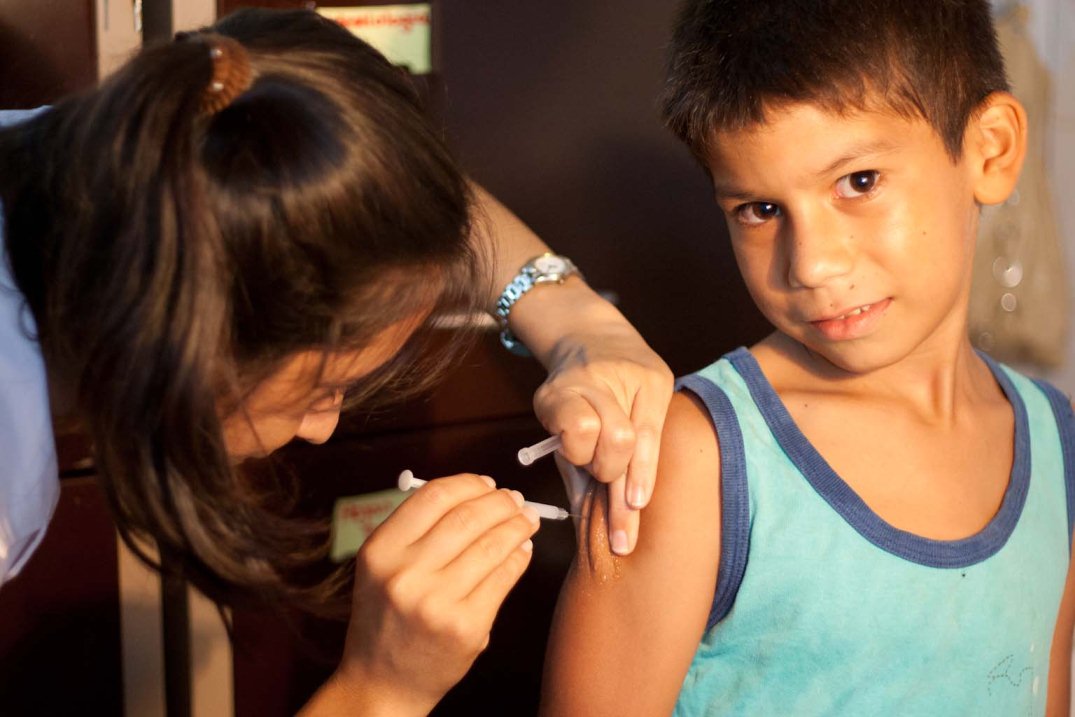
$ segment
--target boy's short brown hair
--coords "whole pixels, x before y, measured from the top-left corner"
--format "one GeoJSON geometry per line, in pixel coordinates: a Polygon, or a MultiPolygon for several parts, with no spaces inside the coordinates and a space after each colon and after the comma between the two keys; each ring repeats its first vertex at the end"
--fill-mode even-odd
{"type": "Polygon", "coordinates": [[[704,164],[709,139],[715,131],[736,130],[764,122],[766,109],[788,102],[809,102],[837,112],[882,107],[908,117],[920,117],[934,127],[953,159],[960,157],[966,121],[989,94],[1009,88],[987,0],[688,0],[680,11],[671,45],[662,108],[664,121],[704,164]]]}

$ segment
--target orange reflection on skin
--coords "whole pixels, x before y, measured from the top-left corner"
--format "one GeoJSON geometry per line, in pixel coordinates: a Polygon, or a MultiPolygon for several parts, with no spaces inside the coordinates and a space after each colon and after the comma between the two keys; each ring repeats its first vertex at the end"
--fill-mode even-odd
{"type": "Polygon", "coordinates": [[[577,527],[577,550],[576,569],[588,568],[591,585],[603,585],[620,577],[620,557],[611,552],[608,531],[608,490],[606,485],[595,480],[591,480],[582,501],[577,527]]]}

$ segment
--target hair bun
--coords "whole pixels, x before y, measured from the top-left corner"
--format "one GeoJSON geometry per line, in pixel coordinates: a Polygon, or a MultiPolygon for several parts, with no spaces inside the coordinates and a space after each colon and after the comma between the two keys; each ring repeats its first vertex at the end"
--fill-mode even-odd
{"type": "Polygon", "coordinates": [[[250,87],[253,81],[253,72],[248,53],[241,43],[234,39],[220,34],[200,32],[182,32],[175,35],[176,42],[185,42],[194,41],[206,44],[212,65],[212,75],[203,92],[198,111],[203,115],[212,115],[222,110],[250,87]]]}

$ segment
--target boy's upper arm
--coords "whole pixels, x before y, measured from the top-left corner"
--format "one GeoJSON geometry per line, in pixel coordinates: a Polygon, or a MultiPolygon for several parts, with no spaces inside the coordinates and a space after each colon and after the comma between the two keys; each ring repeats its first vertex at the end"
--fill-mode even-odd
{"type": "MultiPolygon", "coordinates": [[[[709,415],[694,398],[682,393],[673,398],[663,435],[656,491],[642,518],[642,527],[635,552],[624,558],[609,556],[604,536],[579,535],[579,552],[560,595],[546,658],[542,712],[557,715],[667,715],[672,709],[691,660],[704,631],[715,588],[720,549],[720,511],[719,448],[709,415]]],[[[597,514],[593,521],[580,520],[580,532],[600,533],[602,520],[597,514]]],[[[597,500],[598,513],[605,507],[597,500]]]]}
{"type": "Polygon", "coordinates": [[[1070,707],[1070,692],[1073,633],[1075,629],[1075,545],[1073,545],[1065,587],[1054,632],[1050,660],[1050,668],[1047,697],[1048,702],[1046,713],[1049,717],[1067,717],[1071,714],[1070,707]]]}
{"type": "MultiPolygon", "coordinates": [[[[1050,658],[1050,669],[1048,685],[1046,714],[1050,717],[1068,717],[1071,713],[1070,703],[1072,650],[1073,646],[1073,630],[1075,630],[1075,542],[1073,542],[1069,560],[1069,565],[1065,587],[1054,632],[1050,658]]],[[[1075,412],[1075,401],[1071,407],[1075,412]]]]}

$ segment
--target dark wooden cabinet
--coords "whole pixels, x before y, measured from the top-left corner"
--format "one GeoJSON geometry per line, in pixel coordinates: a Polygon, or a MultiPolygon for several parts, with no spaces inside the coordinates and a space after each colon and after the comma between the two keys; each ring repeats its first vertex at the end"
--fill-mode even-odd
{"type": "Polygon", "coordinates": [[[92,477],[63,478],[59,504],[44,539],[21,573],[0,591],[0,713],[20,716],[75,714],[118,715],[123,709],[119,592],[116,534],[101,489],[92,477]]]}

